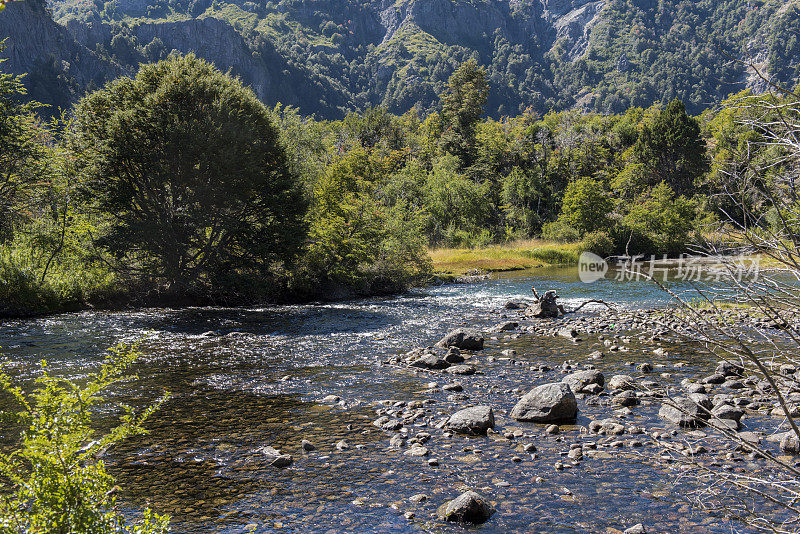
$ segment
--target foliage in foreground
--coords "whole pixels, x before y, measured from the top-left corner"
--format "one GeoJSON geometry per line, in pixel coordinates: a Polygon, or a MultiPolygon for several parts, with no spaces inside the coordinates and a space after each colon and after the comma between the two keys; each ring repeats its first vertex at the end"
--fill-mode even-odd
{"type": "Polygon", "coordinates": [[[0,534],[65,534],[104,533],[158,534],[166,532],[168,517],[145,510],[140,520],[130,523],[115,508],[116,502],[114,480],[106,471],[101,458],[108,448],[130,436],[144,433],[143,422],[165,401],[165,396],[138,415],[126,406],[118,425],[101,437],[91,428],[91,420],[104,401],[103,396],[112,386],[132,378],[127,372],[137,355],[134,349],[119,346],[111,350],[100,371],[92,375],[84,386],[50,375],[45,361],[32,392],[26,393],[19,387],[13,386],[7,374],[0,375],[0,386],[17,404],[17,412],[2,412],[3,433],[22,427],[19,447],[9,454],[0,454],[0,534]]]}

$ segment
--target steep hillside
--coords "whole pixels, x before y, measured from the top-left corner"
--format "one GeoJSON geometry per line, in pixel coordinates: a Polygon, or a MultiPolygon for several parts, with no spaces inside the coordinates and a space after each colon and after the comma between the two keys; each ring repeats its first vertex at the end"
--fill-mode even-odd
{"type": "Polygon", "coordinates": [[[10,69],[43,71],[52,55],[46,83],[53,87],[38,99],[59,104],[74,98],[83,88],[121,72],[132,72],[140,62],[159,59],[174,50],[195,53],[243,77],[269,105],[281,101],[322,117],[339,117],[348,111],[380,104],[395,112],[430,109],[455,66],[471,57],[486,67],[492,88],[488,110],[491,115],[515,114],[530,106],[539,111],[575,107],[612,112],[680,97],[695,114],[732,92],[762,83],[730,58],[750,58],[778,81],[794,87],[800,73],[800,3],[796,0],[394,0],[282,0],[278,1],[202,0],[53,0],[51,7],[58,25],[48,21],[46,11],[13,5],[0,18],[0,36],[12,35],[35,14],[36,23],[69,44],[65,49],[82,51],[78,68],[32,32],[15,36],[14,53],[36,59],[11,63],[10,69]]]}

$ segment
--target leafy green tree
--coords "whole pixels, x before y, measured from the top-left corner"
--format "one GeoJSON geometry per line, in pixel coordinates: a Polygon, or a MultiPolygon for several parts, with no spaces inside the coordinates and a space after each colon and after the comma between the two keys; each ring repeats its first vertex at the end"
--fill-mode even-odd
{"type": "Polygon", "coordinates": [[[468,61],[457,68],[455,72],[449,78],[446,90],[440,97],[441,112],[444,123],[444,130],[441,140],[441,146],[445,151],[458,156],[461,160],[463,166],[468,166],[474,161],[475,139],[475,127],[483,114],[487,99],[489,88],[484,70],[473,61],[468,61]]]}
{"type": "Polygon", "coordinates": [[[159,534],[167,531],[168,517],[145,510],[142,520],[130,523],[115,508],[114,479],[106,472],[104,462],[98,458],[108,448],[130,436],[146,433],[142,424],[161,405],[166,396],[138,415],[126,406],[120,424],[99,437],[91,426],[91,418],[98,414],[98,405],[104,402],[103,394],[116,384],[131,378],[127,372],[137,355],[134,350],[120,346],[113,349],[99,372],[90,376],[88,382],[83,386],[51,375],[44,361],[33,392],[26,394],[21,388],[13,386],[7,374],[0,375],[0,387],[17,402],[19,412],[3,412],[4,435],[14,424],[22,427],[19,448],[8,454],[0,454],[0,534],[116,534],[124,531],[133,534],[159,534]]]}
{"type": "Polygon", "coordinates": [[[218,71],[210,64],[190,55],[143,66],[134,78],[121,78],[84,98],[75,108],[71,132],[72,147],[86,175],[84,189],[97,211],[107,217],[107,224],[96,244],[110,253],[120,271],[155,277],[177,291],[195,287],[217,274],[231,272],[266,273],[273,263],[291,258],[303,242],[305,205],[297,177],[291,169],[268,110],[238,79],[218,71]]]}
{"type": "Polygon", "coordinates": [[[673,190],[666,182],[662,182],[638,197],[627,214],[622,219],[623,234],[631,232],[645,241],[638,243],[639,249],[629,251],[633,253],[679,254],[683,252],[696,226],[697,211],[693,203],[684,196],[676,196],[673,190]]]}
{"type": "Polygon", "coordinates": [[[633,154],[635,161],[643,165],[648,185],[653,186],[665,181],[678,195],[694,193],[696,181],[708,170],[709,166],[706,155],[706,144],[702,137],[699,122],[687,114],[683,102],[674,99],[669,105],[659,112],[651,122],[646,122],[636,143],[633,148],[633,154]]]}
{"type": "MultiPolygon", "coordinates": [[[[37,104],[33,102],[20,103],[27,95],[20,76],[16,76],[0,71],[0,244],[8,241],[13,235],[14,231],[29,210],[33,187],[37,181],[42,180],[46,169],[43,161],[45,150],[42,140],[47,132],[40,127],[34,114],[37,104]]],[[[0,66],[6,60],[0,59],[0,66]]]]}
{"type": "Polygon", "coordinates": [[[603,184],[589,177],[583,177],[569,183],[565,191],[559,220],[578,231],[582,235],[586,233],[605,229],[609,226],[608,216],[613,208],[613,202],[605,192],[603,184]]]}

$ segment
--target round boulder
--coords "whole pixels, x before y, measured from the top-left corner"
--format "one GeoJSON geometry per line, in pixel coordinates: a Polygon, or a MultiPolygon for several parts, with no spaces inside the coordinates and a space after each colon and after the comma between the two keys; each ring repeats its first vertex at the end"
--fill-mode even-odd
{"type": "Polygon", "coordinates": [[[577,402],[574,394],[568,384],[562,382],[545,384],[535,388],[521,398],[511,411],[511,417],[519,421],[541,423],[551,423],[571,421],[577,417],[577,402]]]}

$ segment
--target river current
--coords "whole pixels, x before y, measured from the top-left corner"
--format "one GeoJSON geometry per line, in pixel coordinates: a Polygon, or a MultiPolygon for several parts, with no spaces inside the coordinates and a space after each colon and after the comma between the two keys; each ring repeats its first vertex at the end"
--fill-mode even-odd
{"type": "MultiPolygon", "coordinates": [[[[579,403],[580,420],[557,435],[544,434],[542,425],[517,423],[506,416],[521,392],[561,377],[539,373],[530,365],[539,361],[556,368],[567,358],[586,364],[588,354],[605,346],[594,335],[577,344],[563,338],[488,334],[486,349],[473,359],[483,374],[457,377],[465,389],[459,396],[430,385],[452,382],[453,377],[386,366],[381,361],[414,348],[432,345],[452,328],[465,325],[487,331],[503,319],[505,301],[532,297],[530,287],[556,290],[568,306],[587,298],[601,298],[624,308],[667,306],[670,298],[651,282],[606,280],[583,285],[574,269],[550,269],[500,275],[471,284],[422,288],[400,296],[329,303],[249,309],[209,308],[151,309],[117,312],[92,311],[0,323],[0,351],[6,371],[29,387],[42,358],[48,361],[52,372],[78,379],[97,369],[108,346],[137,342],[143,356],[134,367],[139,379],[115,391],[116,399],[142,408],[167,389],[172,397],[147,424],[150,434],[126,441],[103,459],[122,488],[120,503],[133,514],[144,504],[172,516],[173,533],[300,532],[462,532],[462,526],[444,524],[435,518],[436,508],[465,489],[474,489],[492,501],[498,511],[487,524],[467,530],[486,532],[618,532],[640,521],[652,532],[747,532],[745,526],[692,509],[682,498],[692,488],[677,480],[674,467],[661,461],[656,450],[645,447],[612,454],[601,452],[569,469],[555,470],[572,442],[590,439],[579,428],[595,417],[610,417],[609,409],[579,403]],[[432,416],[443,417],[468,404],[489,404],[496,410],[498,435],[447,438],[430,426],[411,429],[432,434],[428,457],[414,457],[388,445],[391,435],[372,425],[377,409],[388,404],[426,400],[432,416]],[[271,466],[260,448],[267,444],[294,456],[294,465],[283,470],[271,466]],[[304,438],[314,443],[316,450],[304,453],[299,444],[304,438]],[[534,458],[521,450],[527,442],[539,448],[534,458]],[[330,394],[342,398],[340,403],[320,402],[330,394]],[[344,451],[334,447],[343,438],[352,446],[344,451]],[[517,350],[514,359],[501,356],[505,349],[517,350]],[[422,502],[408,501],[416,493],[427,496],[422,502]],[[519,436],[509,440],[501,436],[516,431],[519,436]]],[[[607,377],[617,373],[634,374],[630,363],[650,362],[672,382],[710,372],[714,365],[683,345],[668,346],[668,356],[657,356],[634,340],[626,352],[609,353],[598,366],[607,377]]],[[[658,404],[643,403],[628,418],[631,425],[657,422],[658,404]]],[[[588,306],[579,313],[592,315],[600,308],[588,306]]]]}

